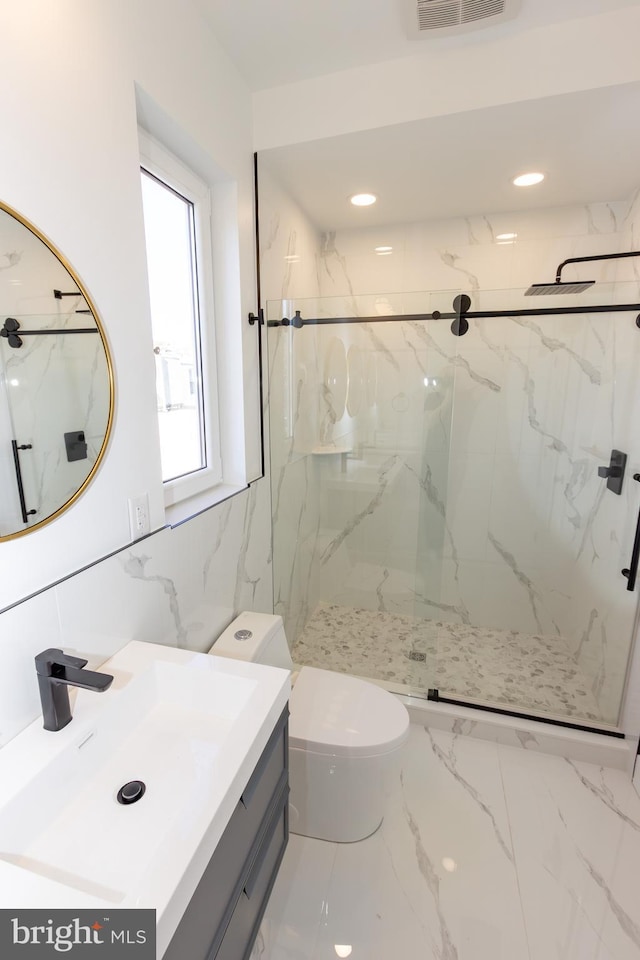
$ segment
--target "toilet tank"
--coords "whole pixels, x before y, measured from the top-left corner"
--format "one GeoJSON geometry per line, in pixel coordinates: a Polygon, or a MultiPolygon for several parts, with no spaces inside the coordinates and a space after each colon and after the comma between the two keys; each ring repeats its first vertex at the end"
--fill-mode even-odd
{"type": "Polygon", "coordinates": [[[209,652],[216,656],[223,656],[241,660],[258,662],[267,665],[292,670],[293,665],[288,646],[281,616],[251,612],[243,612],[228,626],[214,643],[209,652]]]}

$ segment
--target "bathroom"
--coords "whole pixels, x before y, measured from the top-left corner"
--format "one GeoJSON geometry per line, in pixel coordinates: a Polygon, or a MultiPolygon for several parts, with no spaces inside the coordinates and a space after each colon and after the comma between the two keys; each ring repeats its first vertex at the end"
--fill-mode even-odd
{"type": "MultiPolygon", "coordinates": [[[[397,47],[373,60],[348,61],[334,49],[325,69],[286,74],[285,63],[305,59],[294,50],[265,57],[259,30],[245,53],[254,73],[242,75],[222,45],[224,17],[211,27],[204,2],[118,3],[65,1],[54,6],[28,0],[3,11],[0,45],[7,84],[1,108],[4,137],[1,199],[37,226],[69,260],[97,307],[114,361],[114,418],[107,453],[90,485],[66,513],[31,534],[2,542],[0,634],[4,658],[0,700],[0,745],[7,745],[40,715],[33,657],[46,647],[62,647],[98,666],[133,639],[202,652],[240,611],[274,612],[274,575],[286,581],[290,572],[273,566],[271,482],[263,474],[256,328],[245,319],[257,309],[252,154],[265,158],[269,151],[414,121],[637,83],[637,4],[523,4],[523,30],[502,26],[463,45],[446,39],[428,62],[397,47]],[[140,192],[138,124],[179,153],[210,180],[223,223],[217,266],[232,279],[215,311],[228,318],[220,330],[224,498],[186,521],[165,508],[157,430],[153,354],[140,192]],[[128,503],[146,497],[149,537],[132,544],[128,503]],[[501,63],[501,71],[487,72],[486,62],[501,63]]],[[[319,864],[306,860],[309,844],[291,845],[300,874],[291,884],[326,899],[320,887],[333,871],[335,928],[326,910],[288,955],[313,956],[318,931],[331,936],[331,956],[335,945],[356,945],[338,904],[352,876],[374,875],[378,863],[367,847],[360,863],[355,848],[321,850],[319,864]]],[[[577,252],[573,242],[580,229],[587,238],[585,253],[610,252],[613,229],[603,206],[592,223],[554,233],[553,254],[505,276],[482,272],[481,292],[553,280],[554,266],[577,252]]],[[[503,796],[493,778],[484,792],[474,778],[484,764],[499,775],[499,749],[490,738],[458,741],[458,772],[495,812],[490,828],[504,839],[507,823],[503,796]]],[[[633,956],[640,946],[627,936],[618,953],[605,928],[612,921],[598,900],[598,923],[585,932],[577,905],[584,864],[578,856],[573,894],[560,902],[576,912],[575,941],[564,941],[566,956],[633,956]]],[[[297,263],[263,292],[262,303],[311,297],[350,297],[336,269],[347,248],[338,234],[333,247],[323,248],[337,287],[315,286],[315,264],[306,277],[297,263]]],[[[640,733],[640,668],[628,680],[619,721],[626,740],[608,747],[606,767],[631,778],[618,756],[623,744],[631,756],[640,733]]],[[[488,891],[455,945],[458,957],[500,955],[482,920],[498,907],[488,891]]],[[[522,758],[512,758],[510,796],[524,844],[534,805],[525,788],[532,775],[522,758]]],[[[388,888],[384,905],[407,927],[416,922],[411,890],[388,888]]],[[[418,721],[431,761],[455,768],[434,719],[430,740],[418,721]]],[[[418,790],[421,777],[437,777],[432,816],[447,806],[444,782],[416,759],[411,788],[418,790]]],[[[612,856],[608,868],[593,868],[603,882],[619,869],[613,899],[629,910],[622,866],[612,856]]],[[[632,798],[621,799],[608,781],[589,781],[602,796],[637,821],[632,798]]],[[[413,280],[402,289],[458,292],[468,284],[436,277],[427,287],[413,280]]],[[[536,946],[514,937],[510,956],[545,956],[544,942],[536,946]]],[[[463,871],[441,866],[440,883],[463,881],[463,871]]],[[[473,222],[478,259],[486,253],[482,222],[473,222]]],[[[384,566],[360,588],[376,598],[384,566]]],[[[451,310],[449,299],[416,305],[416,311],[451,310]]],[[[283,257],[303,254],[302,226],[297,225],[298,247],[279,251],[283,257]]],[[[539,735],[523,725],[507,747],[539,735]]],[[[356,293],[389,293],[382,272],[375,290],[368,284],[356,293]]],[[[311,568],[303,555],[295,572],[303,581],[311,568]]],[[[465,734],[477,717],[449,722],[465,734]]],[[[592,277],[638,278],[632,269],[592,277]]],[[[625,611],[626,657],[634,628],[625,611]]],[[[391,256],[376,258],[376,270],[391,270],[391,256]]],[[[282,928],[296,931],[284,905],[282,928]]],[[[629,526],[634,524],[637,496],[629,502],[629,526]]],[[[289,608],[309,600],[299,589],[289,608]]],[[[269,365],[270,340],[263,345],[265,371],[269,365]]],[[[605,837],[613,846],[622,840],[612,829],[605,837]]],[[[623,499],[634,494],[629,474],[623,499]]],[[[348,301],[346,317],[362,305],[348,301]]],[[[449,848],[436,861],[456,858],[449,848]]],[[[276,914],[266,915],[273,935],[276,914]]],[[[509,299],[500,308],[525,305],[509,299]]],[[[416,869],[415,887],[426,882],[416,869]]],[[[469,137],[483,137],[481,124],[469,137]]]]}

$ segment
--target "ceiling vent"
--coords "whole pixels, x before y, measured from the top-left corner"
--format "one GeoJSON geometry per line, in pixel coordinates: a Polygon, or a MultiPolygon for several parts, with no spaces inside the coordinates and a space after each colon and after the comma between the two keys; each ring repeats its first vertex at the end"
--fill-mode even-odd
{"type": "Polygon", "coordinates": [[[410,39],[453,35],[492,26],[514,17],[520,9],[521,0],[404,0],[405,14],[408,20],[409,35],[410,39]]]}

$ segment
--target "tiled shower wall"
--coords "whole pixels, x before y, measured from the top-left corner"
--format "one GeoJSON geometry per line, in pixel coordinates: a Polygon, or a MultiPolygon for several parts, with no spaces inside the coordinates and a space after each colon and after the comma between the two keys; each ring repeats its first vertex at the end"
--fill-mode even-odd
{"type": "MultiPolygon", "coordinates": [[[[640,448],[633,434],[640,401],[634,388],[640,342],[632,314],[474,320],[466,337],[453,338],[447,321],[387,323],[270,329],[273,425],[285,407],[284,447],[273,441],[274,466],[292,457],[305,478],[305,488],[289,487],[290,522],[286,528],[276,510],[276,599],[293,636],[317,600],[565,638],[576,653],[607,720],[616,722],[636,607],[619,570],[628,565],[640,492],[629,478],[620,498],[607,491],[597,472],[615,445],[630,454],[629,476],[640,467],[640,448]],[[279,567],[304,542],[308,579],[283,578],[279,567]],[[291,383],[284,408],[273,385],[291,383]],[[316,595],[305,593],[306,582],[314,582],[316,595]]],[[[553,280],[557,264],[566,258],[627,250],[637,243],[639,204],[616,203],[366,230],[323,235],[320,250],[308,251],[319,264],[319,302],[289,304],[282,310],[367,315],[451,309],[451,299],[458,290],[469,292],[475,309],[505,309],[552,303],[521,297],[529,283],[553,280]],[[497,234],[518,233],[514,243],[498,243],[497,234]],[[392,255],[376,256],[375,246],[393,246],[392,255]],[[429,297],[409,291],[451,291],[429,297]]],[[[590,302],[637,301],[638,264],[631,260],[566,269],[565,277],[599,278],[590,302]]],[[[312,288],[301,283],[299,296],[316,296],[312,288]]]]}

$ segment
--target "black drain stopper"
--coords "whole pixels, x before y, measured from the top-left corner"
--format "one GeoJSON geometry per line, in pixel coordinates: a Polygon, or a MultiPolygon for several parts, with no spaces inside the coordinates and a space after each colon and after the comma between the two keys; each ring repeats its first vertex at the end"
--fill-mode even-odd
{"type": "Polygon", "coordinates": [[[117,797],[118,802],[124,805],[133,804],[142,798],[146,790],[146,786],[144,782],[138,780],[134,780],[128,782],[121,787],[118,792],[117,797]]]}

